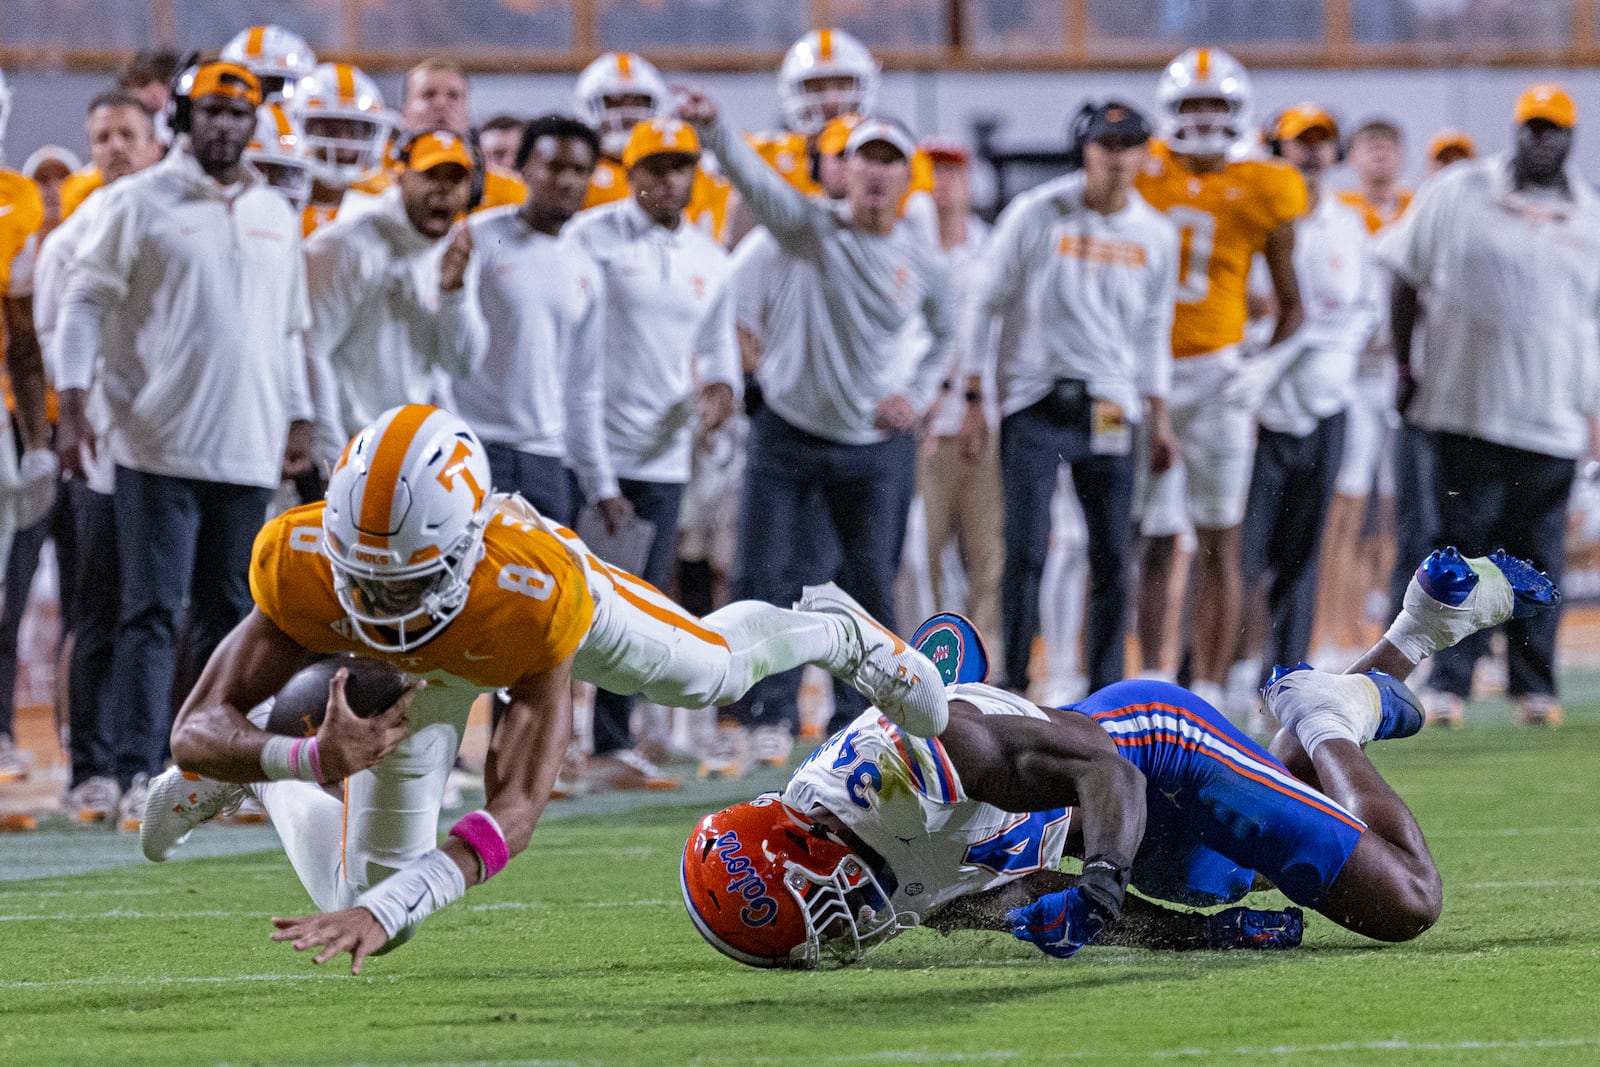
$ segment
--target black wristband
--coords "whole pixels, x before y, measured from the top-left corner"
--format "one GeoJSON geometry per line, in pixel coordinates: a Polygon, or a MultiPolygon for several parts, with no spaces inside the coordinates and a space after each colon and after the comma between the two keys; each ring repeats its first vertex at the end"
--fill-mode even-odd
{"type": "Polygon", "coordinates": [[[1114,924],[1119,918],[1130,875],[1129,866],[1110,857],[1098,855],[1086,860],[1078,884],[1085,898],[1100,914],[1107,926],[1114,924]]]}
{"type": "Polygon", "coordinates": [[[964,395],[965,401],[970,404],[976,404],[982,402],[982,396],[981,392],[974,390],[967,390],[964,395]]]}

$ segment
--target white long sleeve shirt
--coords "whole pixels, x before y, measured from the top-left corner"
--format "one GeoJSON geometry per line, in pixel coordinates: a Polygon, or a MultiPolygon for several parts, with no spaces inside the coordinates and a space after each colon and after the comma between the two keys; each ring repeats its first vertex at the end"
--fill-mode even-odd
{"type": "Polygon", "coordinates": [[[299,217],[248,164],[242,181],[230,187],[217,184],[181,146],[156,166],[116,182],[100,194],[104,202],[82,236],[66,287],[57,339],[57,388],[86,389],[99,380],[111,415],[106,443],[116,464],[147,473],[261,487],[277,486],[290,420],[311,418],[300,335],[309,324],[299,217]],[[115,305],[123,327],[108,333],[104,314],[115,305]]]}
{"type": "Polygon", "coordinates": [[[1324,190],[1315,209],[1295,222],[1294,263],[1306,319],[1291,341],[1301,352],[1265,398],[1257,417],[1262,427],[1302,437],[1314,430],[1317,422],[1347,408],[1353,397],[1359,361],[1378,318],[1378,285],[1370,251],[1370,236],[1360,215],[1324,190]]]}
{"type": "Polygon", "coordinates": [[[479,306],[477,266],[469,263],[461,288],[440,292],[440,263],[450,237],[432,238],[419,232],[407,218],[398,185],[380,195],[378,209],[348,219],[342,215],[307,239],[305,253],[312,319],[305,346],[319,400],[319,436],[324,457],[337,456],[348,439],[392,406],[430,401],[435,369],[455,379],[469,374],[482,362],[487,346],[487,328],[479,306]],[[325,425],[333,406],[322,402],[321,391],[331,382],[336,389],[339,425],[325,425]]]}
{"type": "Polygon", "coordinates": [[[888,235],[867,234],[849,226],[847,205],[808,198],[784,181],[721,119],[702,133],[728,178],[782,251],[769,266],[773,273],[766,345],[757,375],[765,404],[795,428],[841,444],[869,444],[887,439],[873,424],[876,406],[888,396],[903,395],[921,412],[933,402],[950,359],[953,314],[936,248],[923,233],[902,222],[888,235]],[[904,346],[905,326],[919,314],[926,322],[933,341],[908,370],[904,346]]]}
{"type": "Polygon", "coordinates": [[[987,351],[993,317],[1021,324],[1022,336],[999,348],[995,373],[1002,415],[1010,415],[1040,401],[1062,377],[1085,380],[1090,396],[1119,405],[1130,423],[1140,420],[1144,397],[1165,397],[1170,391],[1173,361],[1170,336],[1176,296],[1178,235],[1174,225],[1131,190],[1125,208],[1107,216],[1082,206],[1083,174],[1079,172],[1055,179],[1021,195],[1002,212],[983,255],[962,332],[962,349],[973,354],[987,351]]]}
{"type": "Polygon", "coordinates": [[[703,386],[721,381],[740,393],[742,379],[734,321],[734,298],[728,254],[699,228],[683,224],[672,230],[654,223],[631,197],[584,212],[569,224],[569,234],[599,265],[605,279],[605,431],[608,450],[620,478],[684,484],[690,478],[694,401],[703,386]]]}
{"type": "Polygon", "coordinates": [[[474,373],[454,384],[455,409],[484,440],[532,454],[569,460],[590,499],[618,496],[615,474],[605,444],[602,420],[604,393],[604,277],[588,253],[565,234],[553,238],[526,224],[515,205],[474,213],[469,219],[478,266],[480,303],[488,330],[487,356],[474,373]]]}
{"type": "Polygon", "coordinates": [[[1426,308],[1421,334],[1426,354],[1408,418],[1428,429],[1470,436],[1520,449],[1563,458],[1581,457],[1588,445],[1589,418],[1600,413],[1600,199],[1576,170],[1568,170],[1569,194],[1553,190],[1515,190],[1508,157],[1503,154],[1451,165],[1422,187],[1407,214],[1379,237],[1378,255],[1398,276],[1421,291],[1426,308]]]}

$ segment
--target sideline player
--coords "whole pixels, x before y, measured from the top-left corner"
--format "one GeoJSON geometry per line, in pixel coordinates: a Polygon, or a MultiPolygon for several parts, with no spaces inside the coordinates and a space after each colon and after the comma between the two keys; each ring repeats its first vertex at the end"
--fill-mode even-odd
{"type": "Polygon", "coordinates": [[[303,214],[302,229],[304,237],[335,218],[352,186],[382,173],[387,143],[399,119],[386,106],[376,83],[363,71],[347,63],[321,63],[300,84],[294,103],[303,126],[314,180],[309,203],[303,214]]]}
{"type": "Polygon", "coordinates": [[[569,530],[554,527],[518,497],[492,494],[485,449],[463,421],[442,409],[414,404],[389,410],[352,440],[330,478],[326,500],[291,510],[265,525],[254,546],[249,583],[256,607],[220,645],[174,722],[171,743],[176,764],[151,789],[141,841],[147,857],[164,860],[186,832],[242,794],[236,783],[254,783],[299,876],[323,915],[279,921],[278,939],[325,946],[318,963],[349,950],[357,972],[363,959],[494,873],[528,845],[571,737],[573,678],[677,707],[729,703],[765,675],[813,661],[850,680],[916,734],[935,735],[946,723],[945,696],[933,664],[878,625],[836,586],[807,591],[815,611],[794,611],[754,602],[734,603],[700,620],[646,583],[601,561],[569,530]],[[288,682],[310,652],[371,655],[419,675],[427,684],[380,716],[360,721],[344,713],[340,683],[330,685],[330,712],[317,737],[308,741],[267,735],[245,716],[288,682]],[[485,772],[487,807],[460,820],[443,849],[435,847],[441,795],[474,698],[504,688],[511,701],[494,736],[485,772]],[[320,786],[346,779],[343,809],[320,786]]]}
{"type": "Polygon", "coordinates": [[[1241,600],[1241,524],[1245,511],[1254,441],[1254,415],[1250,393],[1270,385],[1259,372],[1277,364],[1264,353],[1255,369],[1242,363],[1248,277],[1254,255],[1264,253],[1280,313],[1270,343],[1278,346],[1301,326],[1303,311],[1293,263],[1294,220],[1307,209],[1304,181],[1282,161],[1240,158],[1255,132],[1251,116],[1253,94],[1247,72],[1235,59],[1218,49],[1198,48],[1181,53],[1164,71],[1158,89],[1166,140],[1152,144],[1152,163],[1136,182],[1140,195],[1179,228],[1179,276],[1172,342],[1175,360],[1169,410],[1182,461],[1154,480],[1142,522],[1144,545],[1137,623],[1144,671],[1160,672],[1165,657],[1167,588],[1173,577],[1177,536],[1192,521],[1198,545],[1193,590],[1193,688],[1212,704],[1219,704],[1238,629],[1241,600]]]}
{"type": "MultiPolygon", "coordinates": [[[[1409,736],[1422,727],[1421,707],[1402,681],[1424,657],[1485,627],[1553,604],[1559,597],[1549,579],[1504,554],[1466,561],[1449,549],[1423,562],[1392,629],[1344,676],[1298,667],[1275,674],[1268,705],[1285,724],[1269,753],[1234,729],[1216,709],[1178,686],[1151,680],[1119,682],[1066,709],[1043,709],[976,681],[988,670],[980,639],[958,616],[922,628],[919,642],[952,683],[950,725],[937,739],[911,739],[870,709],[801,765],[783,793],[708,815],[685,845],[680,883],[696,929],[719,951],[752,966],[815,966],[824,952],[846,963],[912,925],[1000,927],[1062,959],[1115,930],[1130,886],[1149,897],[1197,906],[1235,901],[1253,889],[1257,870],[1295,903],[1313,908],[1343,927],[1381,941],[1409,941],[1436,922],[1443,901],[1439,874],[1412,814],[1369,762],[1362,747],[1373,739],[1409,736]],[[1065,853],[1087,857],[1077,878],[1053,870],[1065,853]],[[940,914],[942,905],[991,890],[997,892],[940,914]]],[[[1248,944],[1255,933],[1293,945],[1292,916],[1254,913],[1233,944],[1248,944]]],[[[1142,907],[1122,943],[1165,945],[1173,924],[1142,907]]]]}

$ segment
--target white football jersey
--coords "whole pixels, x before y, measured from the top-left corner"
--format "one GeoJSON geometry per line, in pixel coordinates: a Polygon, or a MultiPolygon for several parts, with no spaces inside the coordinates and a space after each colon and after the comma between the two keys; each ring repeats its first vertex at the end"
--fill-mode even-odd
{"type": "MultiPolygon", "coordinates": [[[[785,802],[803,811],[819,805],[829,811],[883,858],[897,882],[890,899],[897,912],[923,916],[947,901],[1001,885],[1033,872],[1058,867],[1065,850],[1072,808],[1062,808],[1030,813],[1010,813],[968,797],[940,741],[913,737],[894,726],[875,709],[869,709],[845,729],[832,736],[798,768],[782,794],[785,802]]],[[[986,714],[1046,717],[1041,710],[1024,699],[984,684],[959,684],[946,689],[950,699],[969,702],[986,714]]]]}

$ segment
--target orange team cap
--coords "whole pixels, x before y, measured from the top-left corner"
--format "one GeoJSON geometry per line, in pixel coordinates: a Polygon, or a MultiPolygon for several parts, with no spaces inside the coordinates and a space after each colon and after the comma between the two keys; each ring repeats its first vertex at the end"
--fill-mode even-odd
{"type": "Polygon", "coordinates": [[[625,168],[630,168],[639,161],[650,156],[662,154],[678,154],[698,157],[701,151],[700,141],[694,128],[686,122],[670,118],[656,118],[637,123],[632,130],[622,156],[622,162],[625,168]]]}
{"type": "Polygon", "coordinates": [[[260,106],[262,99],[261,85],[256,75],[245,67],[230,63],[214,62],[198,67],[189,94],[191,101],[210,96],[221,96],[247,100],[254,106],[260,106]]]}
{"type": "Polygon", "coordinates": [[[1316,104],[1307,102],[1294,105],[1284,110],[1279,116],[1275,133],[1277,141],[1292,140],[1313,129],[1322,129],[1335,139],[1339,136],[1338,125],[1331,115],[1316,104]]]}
{"type": "Polygon", "coordinates": [[[454,163],[469,171],[474,169],[473,157],[462,139],[449,131],[431,131],[420,135],[411,143],[407,157],[407,168],[415,172],[424,172],[443,164],[454,163]]]}
{"type": "Polygon", "coordinates": [[[829,120],[817,137],[816,148],[820,154],[830,156],[842,155],[846,149],[850,134],[862,120],[861,115],[847,114],[829,120]]]}
{"type": "Polygon", "coordinates": [[[1444,128],[1437,132],[1430,141],[1427,147],[1427,158],[1436,159],[1443,153],[1452,149],[1460,150],[1467,158],[1476,158],[1477,148],[1474,140],[1463,131],[1452,128],[1444,128]]]}
{"type": "Polygon", "coordinates": [[[1577,120],[1577,109],[1572,97],[1556,83],[1544,83],[1532,86],[1523,92],[1516,102],[1515,120],[1519,126],[1537,118],[1565,128],[1575,127],[1577,120]]]}

